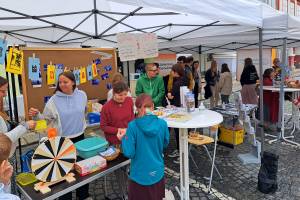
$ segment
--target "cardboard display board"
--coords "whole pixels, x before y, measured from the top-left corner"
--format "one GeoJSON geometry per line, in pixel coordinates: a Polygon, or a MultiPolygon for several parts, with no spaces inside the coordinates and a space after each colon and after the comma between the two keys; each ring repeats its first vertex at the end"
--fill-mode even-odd
{"type": "Polygon", "coordinates": [[[116,71],[117,67],[116,53],[114,49],[110,48],[85,49],[77,48],[64,49],[38,48],[22,48],[24,55],[24,68],[22,76],[22,83],[24,99],[25,116],[28,120],[28,109],[32,107],[39,109],[42,113],[45,105],[45,100],[54,94],[55,88],[47,84],[47,69],[44,67],[51,64],[56,65],[62,64],[67,70],[80,70],[84,66],[88,72],[88,65],[92,65],[94,60],[100,59],[101,63],[96,65],[98,72],[97,76],[90,80],[87,79],[85,83],[81,83],[78,88],[86,92],[88,99],[97,99],[102,100],[106,99],[108,90],[111,88],[111,80],[113,75],[116,71]],[[30,57],[40,58],[41,84],[39,87],[34,86],[29,78],[29,71],[30,67],[28,66],[30,57]]]}

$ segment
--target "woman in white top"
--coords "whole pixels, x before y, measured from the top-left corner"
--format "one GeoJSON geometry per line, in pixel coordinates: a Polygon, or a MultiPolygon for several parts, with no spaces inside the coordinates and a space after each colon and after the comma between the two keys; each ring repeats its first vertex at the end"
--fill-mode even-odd
{"type": "MultiPolygon", "coordinates": [[[[19,138],[20,138],[30,129],[34,129],[36,124],[35,121],[32,121],[22,122],[16,127],[12,129],[11,130],[10,120],[8,116],[3,110],[3,104],[2,102],[0,109],[0,132],[5,134],[11,141],[12,142],[10,154],[10,162],[13,166],[15,163],[15,158],[14,153],[15,155],[16,144],[19,138]]],[[[0,101],[3,102],[3,98],[7,96],[8,85],[8,81],[4,78],[0,76],[0,101]]],[[[9,194],[11,186],[10,185],[5,185],[5,189],[9,194]]],[[[13,183],[12,181],[13,186],[13,190],[15,190],[15,185],[14,183],[15,175],[14,173],[12,177],[13,183]]],[[[0,176],[0,178],[0,184],[2,181],[0,176]]],[[[13,191],[14,194],[17,191],[13,191]]]]}
{"type": "MultiPolygon", "coordinates": [[[[113,85],[118,82],[120,81],[124,81],[124,78],[122,74],[117,72],[117,73],[114,74],[112,80],[112,85],[113,85]]],[[[107,102],[112,99],[113,95],[113,91],[114,90],[110,89],[107,94],[107,102]]],[[[131,97],[131,93],[129,89],[127,95],[129,97],[131,97]]]]}

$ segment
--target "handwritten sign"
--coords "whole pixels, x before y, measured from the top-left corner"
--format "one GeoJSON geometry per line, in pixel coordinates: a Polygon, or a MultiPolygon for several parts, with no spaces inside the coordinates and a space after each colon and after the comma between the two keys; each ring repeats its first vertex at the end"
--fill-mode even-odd
{"type": "Polygon", "coordinates": [[[117,38],[119,53],[121,61],[135,60],[137,59],[144,58],[157,57],[158,55],[158,43],[156,34],[152,33],[119,33],[118,35],[117,33],[117,38]]]}
{"type": "Polygon", "coordinates": [[[15,74],[22,74],[23,66],[23,52],[18,50],[19,49],[14,48],[10,48],[8,56],[7,63],[6,71],[15,74]]]}
{"type": "Polygon", "coordinates": [[[0,63],[1,65],[4,64],[5,60],[5,58],[7,47],[7,41],[6,41],[2,39],[0,39],[0,63]]]}

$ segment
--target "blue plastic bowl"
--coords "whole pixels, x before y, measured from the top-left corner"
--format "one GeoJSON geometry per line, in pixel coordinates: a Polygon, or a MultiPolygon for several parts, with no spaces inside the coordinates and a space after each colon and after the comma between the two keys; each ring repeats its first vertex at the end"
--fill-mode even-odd
{"type": "Polygon", "coordinates": [[[85,159],[95,156],[99,154],[99,152],[105,151],[109,145],[107,141],[104,138],[100,137],[90,137],[92,138],[87,138],[76,143],[75,144],[78,156],[85,159]]]}

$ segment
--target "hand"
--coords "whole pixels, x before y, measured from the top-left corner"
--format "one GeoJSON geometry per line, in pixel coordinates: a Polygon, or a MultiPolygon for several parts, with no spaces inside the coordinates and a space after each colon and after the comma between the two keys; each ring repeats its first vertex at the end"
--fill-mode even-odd
{"type": "Polygon", "coordinates": [[[169,92],[167,95],[168,99],[172,99],[174,98],[171,93],[169,92]],[[173,97],[173,98],[172,98],[172,97],[173,97]]]}
{"type": "Polygon", "coordinates": [[[39,110],[35,108],[30,108],[29,111],[29,113],[28,113],[30,117],[35,117],[39,112],[39,110]]]}
{"type": "Polygon", "coordinates": [[[118,129],[117,138],[121,141],[124,136],[125,136],[126,132],[127,129],[121,128],[118,129]]]}
{"type": "Polygon", "coordinates": [[[35,129],[36,123],[35,121],[31,120],[30,120],[26,122],[28,126],[28,128],[32,130],[33,129],[35,129]]]}
{"type": "Polygon", "coordinates": [[[10,182],[11,177],[13,172],[13,168],[7,160],[5,160],[1,163],[0,168],[0,182],[4,183],[2,184],[8,185],[10,182]]]}

